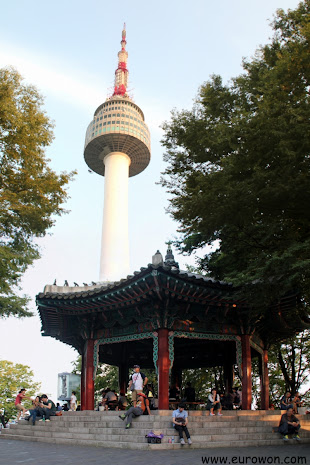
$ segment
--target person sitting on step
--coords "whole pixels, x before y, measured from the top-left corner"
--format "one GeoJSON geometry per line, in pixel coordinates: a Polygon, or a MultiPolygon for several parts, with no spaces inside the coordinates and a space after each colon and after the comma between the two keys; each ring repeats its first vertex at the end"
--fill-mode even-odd
{"type": "Polygon", "coordinates": [[[302,406],[302,402],[301,395],[297,391],[295,395],[292,399],[293,408],[293,412],[294,414],[298,414],[298,407],[300,407],[302,406]]]}
{"type": "Polygon", "coordinates": [[[24,417],[26,413],[26,409],[25,408],[22,404],[23,399],[27,399],[31,401],[32,399],[26,396],[26,389],[24,388],[22,388],[16,397],[15,402],[15,406],[17,410],[18,414],[17,417],[17,421],[21,418],[21,414],[24,417]]]}
{"type": "Polygon", "coordinates": [[[210,410],[210,416],[214,416],[214,410],[218,411],[218,415],[221,416],[222,416],[221,411],[222,406],[221,408],[220,397],[218,393],[217,395],[217,390],[214,388],[213,388],[210,395],[208,397],[207,410],[210,410]]]}
{"type": "Polygon", "coordinates": [[[36,418],[41,415],[42,408],[40,407],[41,401],[41,400],[40,396],[35,396],[37,397],[33,400],[32,401],[32,407],[33,408],[29,409],[30,415],[27,420],[30,421],[30,418],[32,418],[32,424],[35,425],[36,418]]]}
{"type": "Polygon", "coordinates": [[[128,403],[127,398],[124,392],[122,391],[121,390],[120,395],[118,401],[118,405],[116,410],[126,410],[128,403]]]}
{"type": "Polygon", "coordinates": [[[281,402],[280,406],[281,410],[288,410],[288,408],[293,408],[292,400],[291,395],[291,394],[288,390],[283,397],[282,397],[280,402],[281,402]]]}
{"type": "MultiPolygon", "coordinates": [[[[56,412],[56,407],[53,401],[51,399],[50,400],[46,394],[43,394],[41,397],[41,405],[42,409],[41,413],[44,420],[45,418],[45,421],[50,421],[50,416],[55,416],[56,412]]],[[[41,421],[43,420],[38,420],[41,421]]]]}
{"type": "Polygon", "coordinates": [[[113,406],[117,406],[117,397],[114,391],[110,388],[108,388],[104,397],[103,398],[103,399],[105,410],[108,410],[113,404],[113,406]]]}
{"type": "Polygon", "coordinates": [[[189,445],[193,444],[192,443],[190,436],[190,434],[187,427],[188,421],[188,414],[186,410],[185,409],[185,405],[184,403],[180,403],[177,410],[174,410],[173,413],[172,417],[173,425],[176,430],[179,434],[180,442],[181,445],[184,445],[185,443],[183,436],[183,431],[185,434],[189,445]]]}
{"type": "Polygon", "coordinates": [[[146,409],[149,415],[150,415],[149,401],[144,393],[140,392],[142,393],[138,393],[138,400],[136,406],[137,407],[131,407],[123,414],[118,417],[124,421],[125,419],[126,421],[126,429],[129,429],[131,425],[133,417],[135,417],[143,415],[143,414],[146,409]]]}
{"type": "Polygon", "coordinates": [[[282,415],[281,418],[278,430],[279,433],[282,434],[283,438],[284,441],[288,441],[288,435],[290,434],[294,434],[293,439],[300,441],[300,436],[299,438],[298,432],[300,428],[300,424],[298,419],[294,416],[292,407],[287,408],[287,412],[282,415]]]}

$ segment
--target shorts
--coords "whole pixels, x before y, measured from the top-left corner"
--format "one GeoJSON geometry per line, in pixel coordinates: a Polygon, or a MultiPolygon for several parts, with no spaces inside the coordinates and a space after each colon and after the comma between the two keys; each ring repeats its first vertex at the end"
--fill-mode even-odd
{"type": "Polygon", "coordinates": [[[144,391],[142,390],[135,390],[133,391],[132,392],[132,401],[135,401],[133,402],[137,401],[138,397],[138,393],[142,393],[144,391]]]}
{"type": "Polygon", "coordinates": [[[17,410],[22,411],[24,410],[24,408],[22,404],[16,404],[15,406],[17,410]]]}

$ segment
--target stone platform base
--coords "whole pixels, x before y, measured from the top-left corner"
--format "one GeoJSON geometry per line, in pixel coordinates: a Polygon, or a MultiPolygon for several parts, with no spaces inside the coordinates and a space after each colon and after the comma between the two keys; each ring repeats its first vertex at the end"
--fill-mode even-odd
{"type": "MultiPolygon", "coordinates": [[[[104,412],[87,411],[77,412],[64,412],[62,417],[51,417],[51,422],[41,422],[37,421],[35,427],[31,423],[23,420],[7,429],[1,430],[0,439],[10,439],[28,441],[37,441],[55,444],[84,445],[111,448],[115,448],[155,450],[187,448],[213,448],[261,446],[279,445],[283,443],[281,436],[273,430],[278,426],[281,415],[281,411],[231,411],[223,412],[223,416],[209,416],[209,412],[203,411],[190,411],[188,428],[191,435],[192,445],[180,445],[178,436],[172,425],[172,411],[153,411],[151,416],[141,416],[133,420],[132,426],[129,430],[125,430],[125,424],[118,416],[121,412],[108,411],[104,412]],[[162,444],[148,444],[145,435],[153,430],[164,433],[162,444]],[[174,443],[168,442],[174,437],[174,443]]],[[[303,444],[310,443],[310,415],[298,415],[301,423],[300,437],[303,444]]],[[[287,444],[296,444],[296,440],[291,439],[287,444]]]]}

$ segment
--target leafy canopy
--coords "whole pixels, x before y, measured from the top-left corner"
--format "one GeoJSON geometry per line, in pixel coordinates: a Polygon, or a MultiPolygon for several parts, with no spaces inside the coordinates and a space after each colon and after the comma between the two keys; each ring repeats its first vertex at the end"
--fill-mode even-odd
{"type": "Polygon", "coordinates": [[[50,145],[53,139],[52,124],[42,108],[43,100],[35,87],[24,85],[21,77],[13,68],[0,69],[0,316],[14,315],[19,316],[27,316],[31,315],[27,308],[27,298],[15,296],[17,285],[22,275],[35,259],[39,258],[39,249],[32,239],[44,236],[46,232],[55,223],[55,215],[61,215],[65,212],[61,205],[68,199],[65,188],[74,173],[58,175],[47,166],[49,161],[45,156],[45,148],[50,145]]]}
{"type": "Polygon", "coordinates": [[[270,43],[260,48],[253,58],[243,62],[244,73],[224,85],[220,76],[214,76],[201,86],[192,110],[172,111],[171,120],[163,124],[164,134],[162,142],[166,149],[165,160],[168,164],[160,183],[171,193],[169,212],[180,224],[179,248],[185,253],[191,253],[207,245],[213,245],[212,251],[199,261],[200,268],[215,278],[230,282],[245,289],[247,298],[254,304],[265,305],[293,290],[299,290],[305,302],[309,302],[310,276],[310,164],[309,100],[310,78],[310,0],[305,0],[294,10],[278,10],[273,23],[274,35],[270,43]]]}
{"type": "MultiPolygon", "coordinates": [[[[40,388],[40,383],[34,382],[33,377],[33,373],[29,366],[18,364],[5,360],[0,360],[0,410],[5,411],[5,421],[11,418],[15,418],[17,413],[14,403],[15,403],[15,399],[19,391],[23,388],[27,390],[26,396],[33,398],[40,388]]],[[[25,399],[23,403],[26,408],[31,406],[31,402],[25,399]]]]}

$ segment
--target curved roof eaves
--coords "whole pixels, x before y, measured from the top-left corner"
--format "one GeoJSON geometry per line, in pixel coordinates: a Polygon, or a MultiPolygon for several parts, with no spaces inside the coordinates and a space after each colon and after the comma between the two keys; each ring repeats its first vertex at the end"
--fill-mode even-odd
{"type": "Polygon", "coordinates": [[[98,295],[107,291],[115,290],[119,287],[121,288],[125,283],[130,284],[131,281],[135,281],[137,277],[145,275],[154,270],[157,270],[167,272],[176,275],[194,282],[197,281],[218,286],[232,287],[231,283],[215,280],[212,278],[183,270],[181,270],[169,265],[156,265],[148,264],[148,267],[141,267],[139,271],[135,271],[132,275],[128,275],[127,278],[122,279],[119,281],[107,283],[98,283],[98,287],[93,287],[90,289],[80,290],[77,292],[50,292],[44,293],[41,292],[37,295],[37,299],[63,299],[67,300],[98,295]]]}

